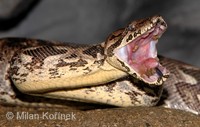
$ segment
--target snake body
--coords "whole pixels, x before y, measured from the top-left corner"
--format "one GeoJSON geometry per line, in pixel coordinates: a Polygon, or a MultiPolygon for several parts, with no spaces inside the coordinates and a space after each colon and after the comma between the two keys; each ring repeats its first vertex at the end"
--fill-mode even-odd
{"type": "MultiPolygon", "coordinates": [[[[20,99],[17,92],[34,96],[39,96],[65,100],[69,100],[112,105],[121,107],[138,106],[154,106],[158,104],[170,108],[182,109],[196,114],[200,114],[200,69],[162,56],[157,57],[157,52],[155,48],[157,41],[167,28],[165,21],[159,16],[154,16],[149,18],[133,21],[125,28],[114,32],[109,36],[105,42],[95,45],[75,45],[58,42],[19,38],[4,38],[0,40],[0,99],[0,104],[27,105],[31,105],[27,99],[20,99]]],[[[41,101],[46,100],[44,97],[41,101]]]]}

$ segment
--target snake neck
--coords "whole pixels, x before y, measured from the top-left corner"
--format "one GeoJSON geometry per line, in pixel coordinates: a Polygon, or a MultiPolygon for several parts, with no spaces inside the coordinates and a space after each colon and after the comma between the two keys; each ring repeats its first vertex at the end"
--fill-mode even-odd
{"type": "MultiPolygon", "coordinates": [[[[45,92],[54,89],[54,90],[59,89],[70,89],[83,87],[88,86],[92,86],[110,82],[115,80],[126,75],[126,73],[119,70],[113,67],[106,62],[104,52],[104,43],[95,45],[85,45],[81,46],[62,44],[64,45],[39,45],[27,47],[20,49],[19,48],[19,52],[15,53],[11,60],[10,65],[10,77],[17,88],[21,91],[27,93],[34,93],[38,91],[45,92]]],[[[38,43],[36,39],[34,43],[38,43]]]]}

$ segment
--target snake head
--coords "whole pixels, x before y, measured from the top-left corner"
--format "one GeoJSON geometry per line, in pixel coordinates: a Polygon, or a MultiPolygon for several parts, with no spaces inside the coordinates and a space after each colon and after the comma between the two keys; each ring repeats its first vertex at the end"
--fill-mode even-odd
{"type": "Polygon", "coordinates": [[[159,62],[159,60],[157,56],[157,52],[156,45],[158,42],[158,40],[165,31],[167,27],[167,25],[161,16],[154,16],[149,18],[137,20],[132,22],[125,28],[115,32],[109,36],[105,44],[105,53],[107,57],[106,59],[108,63],[117,68],[128,73],[129,74],[140,80],[144,81],[145,83],[157,85],[161,85],[167,78],[169,74],[169,73],[166,68],[163,67],[159,62]]]}

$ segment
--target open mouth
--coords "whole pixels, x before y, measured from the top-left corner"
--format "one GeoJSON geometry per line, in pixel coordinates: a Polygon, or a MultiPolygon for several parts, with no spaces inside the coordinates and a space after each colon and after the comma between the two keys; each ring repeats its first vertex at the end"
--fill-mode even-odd
{"type": "Polygon", "coordinates": [[[138,37],[131,42],[125,46],[117,50],[116,53],[119,59],[123,60],[129,66],[133,69],[142,80],[148,83],[153,84],[157,83],[158,81],[162,79],[164,75],[167,75],[167,70],[163,67],[160,65],[159,60],[157,56],[157,52],[156,45],[158,41],[158,38],[162,35],[164,31],[160,26],[161,25],[157,25],[150,30],[138,37]]]}

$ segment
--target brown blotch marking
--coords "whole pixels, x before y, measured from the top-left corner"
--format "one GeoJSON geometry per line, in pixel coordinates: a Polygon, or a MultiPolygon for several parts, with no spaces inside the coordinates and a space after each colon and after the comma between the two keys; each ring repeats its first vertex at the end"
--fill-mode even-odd
{"type": "Polygon", "coordinates": [[[8,70],[6,76],[5,74],[5,78],[3,79],[7,80],[10,80],[10,70],[8,70]]]}
{"type": "Polygon", "coordinates": [[[137,78],[137,74],[135,73],[132,74],[134,78],[137,78]]]}
{"type": "Polygon", "coordinates": [[[81,67],[86,65],[87,64],[89,63],[85,60],[81,59],[80,59],[76,62],[72,62],[68,63],[63,61],[62,59],[60,64],[59,62],[56,66],[57,67],[70,66],[71,68],[74,67],[81,67]]]}
{"type": "Polygon", "coordinates": [[[124,62],[123,62],[118,59],[117,60],[121,65],[123,67],[128,71],[126,72],[130,72],[130,68],[126,66],[124,62]]]}
{"type": "Polygon", "coordinates": [[[27,77],[28,73],[24,73],[19,76],[23,77],[27,77]]]}
{"type": "Polygon", "coordinates": [[[49,79],[56,78],[61,78],[61,75],[59,75],[58,70],[57,68],[50,68],[49,71],[50,76],[49,79]]]}
{"type": "Polygon", "coordinates": [[[109,40],[112,40],[116,38],[117,37],[121,36],[122,33],[120,32],[116,35],[114,34],[110,35],[109,40]]]}
{"type": "Polygon", "coordinates": [[[135,30],[134,35],[134,37],[137,37],[138,33],[140,35],[141,34],[141,30],[140,29],[136,32],[135,30]]]}
{"type": "Polygon", "coordinates": [[[59,59],[58,62],[59,63],[55,66],[58,67],[62,67],[70,65],[62,59],[59,59]]]}
{"type": "Polygon", "coordinates": [[[18,55],[17,57],[17,54],[15,54],[10,61],[10,69],[8,70],[8,74],[11,75],[19,75],[18,71],[19,71],[20,68],[17,66],[12,64],[16,63],[15,62],[15,61],[19,63],[21,63],[21,60],[18,55]]]}
{"type": "Polygon", "coordinates": [[[157,104],[160,99],[158,98],[154,98],[156,99],[152,99],[151,102],[153,104],[157,104]]]}
{"type": "Polygon", "coordinates": [[[78,56],[75,54],[71,54],[70,56],[66,56],[65,59],[77,58],[78,56]]]}
{"type": "Polygon", "coordinates": [[[20,81],[21,83],[26,81],[26,79],[20,79],[20,81]]]}
{"type": "Polygon", "coordinates": [[[14,66],[12,67],[11,68],[10,73],[13,75],[19,75],[18,70],[19,72],[19,67],[18,66],[14,66]]]}
{"type": "Polygon", "coordinates": [[[121,44],[122,40],[122,38],[120,39],[109,47],[107,50],[107,54],[110,58],[111,57],[115,54],[113,52],[115,48],[119,46],[121,44]]]}
{"type": "Polygon", "coordinates": [[[73,71],[77,70],[77,68],[73,68],[73,67],[68,70],[73,71]]]}
{"type": "Polygon", "coordinates": [[[144,18],[146,19],[141,19],[137,20],[137,24],[135,25],[136,29],[139,28],[144,27],[142,26],[146,25],[147,22],[152,24],[151,19],[152,18],[144,18]]]}
{"type": "Polygon", "coordinates": [[[107,87],[106,91],[110,93],[113,93],[111,92],[115,89],[112,88],[114,88],[116,84],[114,83],[108,85],[105,87],[107,87]]]}
{"type": "Polygon", "coordinates": [[[50,79],[57,78],[61,78],[61,76],[59,75],[55,75],[48,78],[50,79]]]}
{"type": "MultiPolygon", "coordinates": [[[[16,99],[16,95],[9,95],[12,99],[16,99]]],[[[10,94],[6,92],[5,92],[5,94],[10,94]]]]}
{"type": "Polygon", "coordinates": [[[0,53],[0,61],[4,61],[3,54],[4,53],[0,53]]]}
{"type": "Polygon", "coordinates": [[[153,97],[157,97],[161,95],[160,94],[162,93],[163,86],[162,85],[156,86],[158,85],[150,85],[146,83],[142,82],[144,81],[138,80],[138,79],[133,77],[129,77],[129,79],[127,80],[131,81],[132,84],[136,87],[138,87],[136,88],[140,91],[144,91],[146,95],[153,97]]]}
{"type": "Polygon", "coordinates": [[[95,60],[94,63],[95,64],[103,65],[104,61],[104,59],[100,59],[102,60],[95,60]]]}
{"type": "Polygon", "coordinates": [[[157,97],[161,94],[162,90],[162,86],[163,88],[162,84],[161,86],[151,86],[147,84],[143,83],[140,88],[139,86],[139,89],[143,90],[141,91],[145,91],[145,93],[149,96],[153,97],[157,97]]]}
{"type": "Polygon", "coordinates": [[[52,75],[57,75],[58,73],[58,69],[56,68],[50,68],[49,70],[49,74],[52,75]]]}
{"type": "Polygon", "coordinates": [[[162,77],[166,78],[169,78],[169,75],[165,75],[162,77]]]}
{"type": "Polygon", "coordinates": [[[90,73],[92,70],[88,67],[83,69],[84,71],[88,71],[83,73],[87,74],[90,73]]]}
{"type": "Polygon", "coordinates": [[[81,59],[79,59],[76,63],[75,61],[73,66],[75,67],[79,67],[84,66],[89,63],[85,60],[81,59]]]}
{"type": "Polygon", "coordinates": [[[141,95],[143,95],[135,91],[130,91],[132,92],[128,92],[124,93],[126,94],[130,97],[132,104],[135,104],[136,102],[141,103],[136,97],[136,96],[141,95]]]}
{"type": "Polygon", "coordinates": [[[9,62],[11,65],[12,66],[15,62],[20,63],[22,63],[22,61],[19,55],[18,56],[18,52],[16,53],[15,53],[9,62]]]}
{"type": "Polygon", "coordinates": [[[162,82],[163,82],[162,77],[159,77],[157,81],[157,83],[161,84],[159,83],[162,82]]]}
{"type": "Polygon", "coordinates": [[[96,90],[90,89],[86,91],[92,92],[96,92],[94,91],[96,90]]]}
{"type": "Polygon", "coordinates": [[[97,54],[100,53],[102,55],[104,55],[104,47],[103,47],[100,45],[94,45],[96,46],[92,46],[87,49],[83,51],[83,54],[86,54],[92,56],[93,58],[97,58],[97,54]]]}
{"type": "Polygon", "coordinates": [[[19,81],[17,82],[22,83],[26,81],[26,79],[18,78],[16,78],[12,77],[13,82],[14,81],[19,81]]]}
{"type": "Polygon", "coordinates": [[[24,64],[23,63],[24,67],[27,67],[25,68],[32,72],[35,70],[33,69],[42,69],[42,65],[45,63],[41,60],[36,58],[37,57],[32,57],[32,61],[28,63],[24,64]]]}
{"type": "Polygon", "coordinates": [[[167,27],[167,24],[164,22],[159,23],[165,27],[167,27]]]}
{"type": "Polygon", "coordinates": [[[130,39],[131,41],[133,37],[131,33],[128,38],[127,37],[126,41],[127,43],[130,39]]]}
{"type": "Polygon", "coordinates": [[[12,80],[16,81],[21,79],[19,78],[12,77],[12,80]]]}
{"type": "Polygon", "coordinates": [[[95,92],[95,90],[93,90],[89,88],[90,89],[86,89],[85,92],[86,94],[90,94],[91,92],[95,92]]]}

